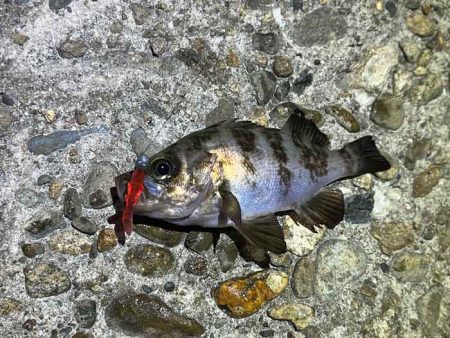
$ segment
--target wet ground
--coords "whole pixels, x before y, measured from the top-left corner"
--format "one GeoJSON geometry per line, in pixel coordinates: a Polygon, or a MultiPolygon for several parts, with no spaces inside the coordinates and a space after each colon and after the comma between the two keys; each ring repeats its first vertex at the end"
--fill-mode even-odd
{"type": "Polygon", "coordinates": [[[450,6],[447,1],[388,0],[344,1],[137,1],[8,0],[0,3],[0,263],[0,332],[2,337],[97,337],[201,335],[205,337],[450,337],[450,203],[449,199],[450,123],[449,74],[450,45],[450,6]],[[154,153],[188,133],[225,118],[237,117],[272,126],[281,126],[295,105],[311,110],[309,114],[330,138],[333,149],[364,135],[372,135],[393,165],[391,170],[335,184],[344,192],[347,208],[345,220],[333,230],[321,230],[315,234],[282,218],[289,253],[271,257],[270,270],[249,277],[268,257],[242,257],[231,239],[223,234],[214,253],[211,234],[202,233],[196,241],[185,241],[186,233],[140,225],[124,246],[118,245],[107,217],[114,213],[109,188],[117,174],[131,170],[137,152],[154,153]],[[261,297],[246,298],[242,285],[249,285],[261,297]],[[231,302],[231,293],[247,312],[225,306],[231,302]],[[234,277],[237,283],[219,284],[234,277]]]}

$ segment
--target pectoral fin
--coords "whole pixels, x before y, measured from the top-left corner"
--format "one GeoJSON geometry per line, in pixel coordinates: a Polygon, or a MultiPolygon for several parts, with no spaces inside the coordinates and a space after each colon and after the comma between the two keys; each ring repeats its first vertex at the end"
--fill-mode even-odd
{"type": "Polygon", "coordinates": [[[289,213],[290,217],[297,223],[302,225],[314,232],[316,232],[313,226],[319,226],[322,224],[331,229],[341,222],[344,217],[344,212],[345,210],[342,192],[338,190],[324,190],[305,203],[304,203],[294,210],[289,213]]]}
{"type": "Polygon", "coordinates": [[[236,230],[247,240],[252,244],[259,248],[278,254],[285,253],[286,251],[286,243],[284,239],[284,233],[275,215],[269,215],[249,221],[247,221],[235,226],[236,230]]]}
{"type": "Polygon", "coordinates": [[[222,205],[221,210],[219,214],[219,226],[225,226],[228,222],[228,218],[238,227],[241,223],[241,210],[239,202],[235,196],[230,191],[223,189],[218,189],[222,199],[222,205]]]}

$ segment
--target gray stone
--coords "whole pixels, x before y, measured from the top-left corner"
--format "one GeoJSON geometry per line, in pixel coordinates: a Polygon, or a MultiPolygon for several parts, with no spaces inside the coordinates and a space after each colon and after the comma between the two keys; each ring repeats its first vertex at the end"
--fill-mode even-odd
{"type": "Polygon", "coordinates": [[[92,168],[84,185],[83,186],[82,201],[84,207],[97,209],[106,207],[112,205],[112,200],[109,189],[115,185],[114,179],[119,173],[116,167],[112,164],[106,161],[104,161],[93,164],[92,168]]]}
{"type": "Polygon", "coordinates": [[[130,141],[132,148],[133,152],[137,155],[144,153],[144,152],[148,154],[155,150],[153,146],[152,148],[152,143],[146,132],[143,128],[137,128],[131,133],[130,137],[130,141]]]}
{"type": "Polygon", "coordinates": [[[77,40],[68,40],[64,42],[57,48],[57,50],[59,55],[63,58],[69,59],[76,58],[80,58],[84,56],[88,49],[88,46],[83,42],[85,41],[77,40]]]}
{"type": "Polygon", "coordinates": [[[97,305],[95,300],[87,299],[76,302],[75,307],[75,318],[80,327],[85,328],[89,328],[93,327],[96,321],[97,317],[97,305]]]}
{"type": "Polygon", "coordinates": [[[281,101],[285,99],[289,93],[291,88],[290,82],[288,81],[284,81],[280,83],[279,83],[274,93],[274,95],[277,99],[281,101]]]}
{"type": "Polygon", "coordinates": [[[120,38],[118,35],[110,34],[112,35],[109,35],[106,41],[106,46],[107,44],[108,48],[116,48],[118,46],[120,38]]]}
{"type": "Polygon", "coordinates": [[[222,239],[218,244],[216,248],[216,254],[219,261],[220,267],[222,272],[226,272],[230,270],[234,265],[238,255],[238,250],[234,242],[228,239],[222,239]]]}
{"type": "Polygon", "coordinates": [[[40,186],[49,184],[53,181],[53,177],[51,175],[45,174],[40,176],[39,177],[37,180],[37,185],[40,186]]]}
{"type": "Polygon", "coordinates": [[[98,230],[98,226],[95,222],[88,218],[83,216],[79,216],[81,217],[74,218],[72,221],[72,226],[79,231],[86,234],[91,235],[95,234],[98,230]]]}
{"type": "Polygon", "coordinates": [[[395,1],[390,0],[385,3],[385,8],[388,12],[390,16],[390,17],[394,17],[396,15],[397,11],[397,7],[395,3],[395,1]]]}
{"type": "Polygon", "coordinates": [[[209,232],[203,232],[191,231],[187,236],[184,244],[186,248],[187,248],[199,254],[203,254],[207,252],[212,245],[213,243],[213,237],[211,233],[209,232]]]}
{"type": "Polygon", "coordinates": [[[44,197],[42,194],[38,193],[31,189],[25,188],[21,189],[18,189],[15,194],[15,197],[17,201],[26,207],[30,208],[43,203],[44,197]]]}
{"type": "Polygon", "coordinates": [[[423,159],[426,155],[430,149],[431,145],[431,139],[425,138],[421,139],[413,138],[413,142],[406,152],[404,156],[405,156],[404,163],[405,167],[409,170],[414,170],[416,161],[423,159]]]}
{"type": "Polygon", "coordinates": [[[371,215],[374,205],[374,193],[369,193],[357,195],[352,195],[345,199],[345,220],[350,223],[357,224],[369,223],[371,219],[371,215]]]}
{"type": "Polygon", "coordinates": [[[150,39],[149,44],[151,50],[153,55],[158,57],[164,54],[164,53],[167,49],[167,42],[165,38],[161,37],[155,37],[150,39]]]}
{"type": "Polygon", "coordinates": [[[63,213],[68,219],[72,220],[80,216],[81,216],[82,209],[81,200],[79,195],[76,189],[72,188],[69,188],[65,193],[64,197],[63,208],[63,213]]]}
{"type": "Polygon", "coordinates": [[[367,265],[367,257],[365,252],[359,247],[349,241],[343,240],[327,240],[318,249],[315,263],[316,271],[316,280],[315,284],[316,292],[322,295],[331,295],[335,292],[340,290],[358,279],[365,272],[367,265]]]}
{"type": "Polygon", "coordinates": [[[174,291],[176,286],[174,282],[170,281],[169,281],[165,283],[163,287],[166,292],[172,292],[174,291]]]}
{"type": "Polygon", "coordinates": [[[185,236],[183,232],[166,229],[161,227],[145,225],[141,224],[134,224],[134,231],[141,236],[153,242],[164,245],[168,247],[174,247],[180,244],[183,240],[185,236]]]}
{"type": "Polygon", "coordinates": [[[304,69],[300,74],[294,81],[292,85],[292,92],[294,92],[299,95],[303,94],[303,93],[307,87],[311,85],[313,81],[313,75],[308,69],[304,69]]]}
{"type": "Polygon", "coordinates": [[[206,259],[201,256],[191,256],[185,261],[184,266],[184,268],[187,273],[192,274],[197,276],[201,276],[205,274],[207,271],[207,264],[206,259]]]}
{"type": "Polygon", "coordinates": [[[4,109],[0,106],[0,135],[8,131],[12,123],[12,115],[8,110],[4,109]]]}
{"type": "Polygon", "coordinates": [[[105,310],[105,319],[108,326],[114,330],[122,332],[127,335],[136,336],[166,337],[199,336],[203,334],[206,330],[196,321],[177,313],[160,299],[159,297],[146,294],[136,294],[132,291],[128,291],[113,298],[107,306],[105,310]]]}
{"type": "Polygon", "coordinates": [[[133,3],[129,5],[129,6],[133,16],[134,22],[135,20],[136,25],[142,25],[146,22],[150,15],[150,9],[147,7],[137,3],[133,3]]]}
{"type": "Polygon", "coordinates": [[[45,252],[45,248],[43,244],[41,243],[26,243],[21,246],[21,248],[23,253],[26,257],[31,258],[32,258],[44,253],[45,252]]]}
{"type": "Polygon", "coordinates": [[[86,112],[78,110],[77,109],[74,116],[76,120],[79,125],[86,125],[88,121],[87,114],[86,112]]]}
{"type": "Polygon", "coordinates": [[[275,54],[279,51],[281,43],[279,36],[276,33],[272,32],[265,33],[261,32],[257,32],[253,34],[252,40],[253,46],[255,49],[271,55],[275,54]]]}
{"type": "Polygon", "coordinates": [[[63,271],[53,263],[38,263],[36,264],[30,264],[24,268],[25,280],[25,287],[28,295],[33,298],[40,298],[54,296],[67,292],[71,286],[71,282],[67,273],[63,271]]]}
{"type": "Polygon", "coordinates": [[[430,261],[428,257],[423,254],[419,253],[409,252],[398,252],[392,257],[390,265],[391,265],[394,276],[401,282],[406,282],[417,283],[422,281],[426,278],[429,268],[430,261]]]}
{"type": "Polygon", "coordinates": [[[259,70],[261,71],[256,71],[250,74],[250,81],[254,88],[256,96],[256,100],[259,105],[263,105],[269,102],[272,98],[275,90],[276,84],[276,80],[275,76],[271,73],[264,70],[259,70]]]}
{"type": "Polygon", "coordinates": [[[292,275],[291,282],[291,286],[295,296],[299,298],[308,298],[314,294],[315,274],[315,266],[313,261],[309,258],[305,257],[298,260],[294,268],[292,275]]]}
{"type": "Polygon", "coordinates": [[[388,129],[392,130],[396,130],[400,128],[403,123],[404,119],[403,99],[395,95],[389,94],[380,94],[375,100],[372,106],[370,118],[373,122],[382,127],[388,129]]]}
{"type": "Polygon", "coordinates": [[[432,287],[432,288],[416,300],[416,310],[419,319],[423,326],[425,335],[428,337],[438,336],[436,334],[437,322],[439,318],[442,299],[443,297],[442,288],[438,287],[432,287]]]}
{"type": "Polygon", "coordinates": [[[406,0],[405,3],[405,7],[409,9],[414,10],[419,9],[421,5],[421,1],[419,0],[406,0]]]}
{"type": "Polygon", "coordinates": [[[49,0],[49,8],[54,11],[57,11],[69,5],[72,1],[73,0],[49,0]]]}
{"type": "Polygon", "coordinates": [[[419,105],[426,105],[431,101],[437,98],[442,94],[443,90],[443,86],[441,78],[438,74],[430,73],[418,80],[410,89],[408,93],[408,96],[412,103],[419,105]]]}
{"type": "Polygon", "coordinates": [[[218,106],[207,115],[205,123],[208,126],[219,122],[225,120],[231,119],[235,117],[235,112],[236,112],[235,108],[234,103],[231,99],[227,98],[221,98],[219,101],[218,106]]]}
{"type": "Polygon", "coordinates": [[[330,105],[325,108],[326,112],[335,118],[336,122],[348,131],[352,133],[356,133],[360,131],[360,125],[358,121],[349,109],[347,109],[341,106],[334,105],[330,105]]]}
{"type": "Polygon", "coordinates": [[[13,98],[7,94],[5,93],[4,92],[1,96],[1,102],[6,105],[9,106],[13,106],[14,104],[15,103],[13,98]]]}
{"type": "Polygon", "coordinates": [[[42,238],[46,236],[56,230],[66,226],[62,220],[62,216],[59,212],[47,210],[42,210],[33,215],[29,221],[28,220],[28,225],[25,229],[33,238],[38,239],[42,238]]]}
{"type": "Polygon", "coordinates": [[[290,33],[291,36],[295,43],[301,46],[310,47],[316,45],[323,45],[333,40],[339,39],[343,38],[347,31],[348,27],[344,16],[329,7],[323,6],[305,15],[300,22],[294,25],[290,33]]]}
{"type": "Polygon", "coordinates": [[[140,244],[129,249],[125,255],[125,264],[128,270],[129,271],[145,277],[158,276],[167,274],[174,265],[174,258],[171,252],[167,249],[147,244],[140,244]]]}

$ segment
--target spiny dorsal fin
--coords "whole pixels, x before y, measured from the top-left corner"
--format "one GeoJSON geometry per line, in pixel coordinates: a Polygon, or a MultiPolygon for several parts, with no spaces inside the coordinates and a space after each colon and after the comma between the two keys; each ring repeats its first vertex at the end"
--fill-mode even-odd
{"type": "Polygon", "coordinates": [[[229,219],[238,227],[241,223],[241,210],[239,202],[235,196],[229,191],[223,188],[218,189],[222,199],[222,206],[219,215],[219,225],[226,225],[229,219]]]}
{"type": "Polygon", "coordinates": [[[290,135],[295,139],[303,142],[308,141],[311,145],[324,146],[328,146],[329,142],[328,138],[325,134],[321,132],[312,120],[306,118],[304,113],[300,109],[296,109],[290,116],[285,124],[281,130],[286,133],[290,135]]]}
{"type": "Polygon", "coordinates": [[[259,248],[278,254],[285,253],[286,251],[286,243],[284,239],[284,235],[283,230],[274,214],[266,216],[243,222],[239,226],[235,226],[236,230],[247,240],[252,244],[259,248]]]}
{"type": "Polygon", "coordinates": [[[344,217],[345,206],[342,192],[338,190],[324,190],[305,203],[296,208],[295,215],[291,215],[292,219],[296,222],[315,232],[314,226],[324,225],[328,228],[332,228],[341,222],[344,217]]]}

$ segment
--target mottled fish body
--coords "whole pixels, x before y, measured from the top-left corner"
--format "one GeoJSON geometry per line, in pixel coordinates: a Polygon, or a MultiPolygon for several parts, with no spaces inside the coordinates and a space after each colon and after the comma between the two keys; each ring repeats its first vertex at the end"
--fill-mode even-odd
{"type": "MultiPolygon", "coordinates": [[[[390,165],[378,151],[371,137],[367,136],[346,145],[341,150],[330,150],[327,136],[321,132],[311,120],[306,119],[301,111],[292,114],[282,129],[266,128],[247,121],[225,121],[188,135],[150,158],[141,157],[138,166],[145,170],[144,193],[134,209],[135,214],[161,219],[180,225],[194,225],[208,227],[234,227],[246,240],[261,248],[278,253],[286,251],[283,233],[275,215],[288,214],[297,222],[314,231],[314,226],[324,225],[332,228],[344,218],[344,206],[342,194],[336,190],[323,190],[330,182],[388,169],[390,165]]],[[[119,196],[124,196],[128,176],[120,176],[116,179],[119,196]]]]}

